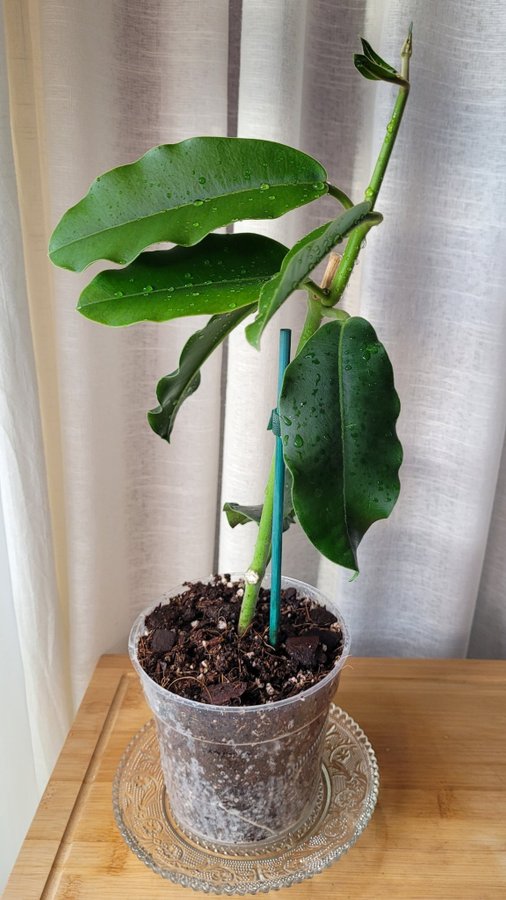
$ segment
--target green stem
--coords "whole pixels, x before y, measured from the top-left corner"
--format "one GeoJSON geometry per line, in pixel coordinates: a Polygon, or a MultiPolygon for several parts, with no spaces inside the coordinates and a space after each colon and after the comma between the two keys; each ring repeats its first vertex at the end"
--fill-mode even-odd
{"type": "Polygon", "coordinates": [[[308,296],[308,302],[306,316],[300,337],[296,352],[297,355],[310,337],[317,331],[321,323],[322,313],[321,305],[318,299],[308,296]]]}
{"type": "Polygon", "coordinates": [[[346,193],[336,186],[328,182],[328,194],[338,200],[345,209],[350,209],[353,207],[353,203],[346,193]]]}
{"type": "Polygon", "coordinates": [[[255,612],[256,604],[260,588],[271,554],[271,539],[274,487],[275,461],[273,457],[266,487],[263,507],[258,529],[253,558],[245,577],[245,588],[238,625],[239,636],[243,634],[252,622],[255,612]]]}
{"type": "Polygon", "coordinates": [[[343,322],[347,320],[351,316],[344,310],[339,308],[331,307],[323,307],[323,317],[330,318],[339,321],[343,322]]]}
{"type": "MultiPolygon", "coordinates": [[[[365,199],[371,201],[371,210],[374,208],[395,143],[404,111],[409,95],[409,62],[412,49],[411,26],[408,35],[401,52],[401,75],[406,83],[400,87],[395,103],[391,118],[387,126],[385,136],[369,184],[365,191],[365,199]]],[[[364,240],[371,225],[364,223],[353,231],[348,241],[340,264],[330,286],[328,305],[335,305],[340,299],[347,285],[364,240]]]]}
{"type": "Polygon", "coordinates": [[[370,220],[356,227],[350,236],[347,243],[338,269],[331,283],[326,301],[322,301],[325,306],[332,307],[340,300],[348,283],[367,234],[371,227],[379,223],[381,219],[370,220]]]}
{"type": "MultiPolygon", "coordinates": [[[[273,457],[264,496],[264,502],[252,561],[245,576],[245,587],[238,625],[238,631],[240,635],[244,634],[254,618],[257,600],[264,575],[271,556],[271,541],[275,462],[273,457]]],[[[308,296],[308,306],[305,320],[297,348],[296,355],[300,352],[306,342],[319,328],[322,316],[322,308],[319,301],[308,296]]]]}
{"type": "Polygon", "coordinates": [[[328,300],[328,292],[324,289],[308,278],[301,286],[308,292],[310,299],[312,294],[313,295],[312,299],[315,299],[323,302],[328,300]]]}
{"type": "MultiPolygon", "coordinates": [[[[371,220],[357,227],[352,233],[348,241],[339,266],[331,282],[324,301],[320,293],[321,289],[308,294],[308,309],[296,353],[296,356],[308,340],[320,327],[322,316],[327,314],[321,306],[332,307],[340,299],[348,282],[365,237],[370,228],[379,221],[379,216],[377,221],[371,220]]],[[[238,627],[239,634],[243,634],[252,622],[261,585],[271,554],[271,539],[274,479],[274,459],[273,459],[266,488],[263,508],[252,562],[245,576],[245,589],[238,627]]],[[[395,142],[409,94],[409,61],[411,54],[411,28],[401,52],[401,76],[407,82],[400,87],[391,118],[387,126],[386,133],[370,182],[365,192],[365,199],[369,200],[373,210],[395,142]]],[[[334,185],[329,185],[329,193],[337,199],[347,208],[352,205],[348,197],[334,185]]],[[[306,285],[307,289],[311,292],[312,284],[306,285]]]]}

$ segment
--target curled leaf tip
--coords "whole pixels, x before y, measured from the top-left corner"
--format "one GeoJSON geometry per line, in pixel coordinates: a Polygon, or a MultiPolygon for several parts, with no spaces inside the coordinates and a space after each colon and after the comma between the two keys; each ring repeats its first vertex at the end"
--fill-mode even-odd
{"type": "Polygon", "coordinates": [[[149,410],[146,416],[148,424],[153,431],[163,437],[167,443],[171,443],[171,433],[172,429],[171,427],[164,429],[162,424],[163,410],[162,406],[159,405],[151,410],[149,410]],[[164,433],[162,435],[162,428],[164,433]]]}
{"type": "Polygon", "coordinates": [[[413,22],[410,23],[407,36],[402,48],[401,52],[401,56],[408,57],[412,56],[412,38],[413,22]]]}
{"type": "Polygon", "coordinates": [[[255,321],[251,323],[245,328],[245,332],[246,338],[248,342],[255,350],[260,351],[261,341],[261,332],[259,328],[259,323],[256,319],[255,321]]]}

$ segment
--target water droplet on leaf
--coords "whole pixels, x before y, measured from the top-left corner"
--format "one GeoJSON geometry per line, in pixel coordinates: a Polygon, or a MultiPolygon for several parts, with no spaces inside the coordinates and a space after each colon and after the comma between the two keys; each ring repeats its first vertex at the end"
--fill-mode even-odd
{"type": "Polygon", "coordinates": [[[300,434],[297,434],[294,439],[294,446],[297,448],[301,448],[304,444],[304,440],[300,434]]]}
{"type": "Polygon", "coordinates": [[[264,182],[260,186],[260,190],[263,191],[267,190],[271,187],[270,186],[269,184],[264,182]]]}

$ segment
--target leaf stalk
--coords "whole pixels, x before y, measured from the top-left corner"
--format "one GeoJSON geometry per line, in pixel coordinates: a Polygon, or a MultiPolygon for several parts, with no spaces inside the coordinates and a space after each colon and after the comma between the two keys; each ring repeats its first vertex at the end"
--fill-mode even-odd
{"type": "Polygon", "coordinates": [[[336,186],[328,182],[328,191],[329,195],[333,197],[342,205],[344,209],[350,209],[354,206],[353,202],[346,193],[336,186]]]}

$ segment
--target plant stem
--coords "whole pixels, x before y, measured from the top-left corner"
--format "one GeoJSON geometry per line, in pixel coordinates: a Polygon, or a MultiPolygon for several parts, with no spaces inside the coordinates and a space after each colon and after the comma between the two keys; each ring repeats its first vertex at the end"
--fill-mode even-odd
{"type": "MultiPolygon", "coordinates": [[[[339,301],[347,285],[365,237],[374,222],[369,222],[357,227],[351,234],[337,269],[329,267],[320,290],[329,292],[324,298],[311,291],[312,284],[308,285],[308,309],[296,353],[300,352],[307,341],[320,327],[322,316],[327,314],[322,307],[331,307],[339,301]]],[[[266,487],[264,501],[253,558],[245,577],[245,591],[238,626],[239,634],[243,634],[252,622],[261,585],[271,554],[271,540],[274,482],[274,457],[266,487]]],[[[412,47],[411,27],[401,52],[401,75],[405,82],[399,89],[394,107],[370,182],[365,192],[365,199],[369,200],[373,209],[391,156],[409,94],[409,62],[412,47]]],[[[329,184],[329,193],[348,208],[349,198],[335,186],[329,184]]]]}
{"type": "Polygon", "coordinates": [[[340,299],[348,283],[352,273],[358,256],[363,246],[366,236],[371,228],[380,222],[382,218],[378,218],[376,221],[370,220],[356,227],[349,237],[342,259],[330,286],[326,299],[321,301],[325,307],[333,307],[340,299]]]}
{"type": "Polygon", "coordinates": [[[342,206],[346,209],[350,209],[353,207],[353,203],[346,193],[336,186],[328,182],[328,193],[340,202],[342,206]]]}
{"type": "MultiPolygon", "coordinates": [[[[252,561],[245,575],[245,588],[238,625],[239,636],[243,634],[252,622],[261,585],[271,554],[271,541],[275,467],[275,458],[273,455],[264,497],[264,502],[252,561]]],[[[319,328],[322,316],[322,307],[318,300],[308,296],[308,306],[305,320],[297,348],[296,355],[300,352],[305,343],[319,328]]]]}
{"type": "Polygon", "coordinates": [[[328,299],[327,291],[323,289],[309,278],[302,285],[308,292],[309,296],[314,300],[323,302],[328,299]]]}
{"type": "Polygon", "coordinates": [[[331,307],[325,307],[323,314],[324,317],[333,319],[339,321],[343,322],[347,320],[351,316],[344,310],[339,308],[331,307]]]}
{"type": "MultiPolygon", "coordinates": [[[[384,139],[368,186],[365,191],[365,199],[371,201],[371,210],[374,208],[395,143],[409,94],[409,62],[412,50],[411,25],[408,35],[401,52],[401,76],[406,82],[399,89],[390,121],[387,125],[384,139]]],[[[330,286],[328,305],[335,305],[340,299],[347,285],[357,258],[370,225],[363,224],[357,227],[352,233],[347,243],[341,262],[330,286]]]]}
{"type": "Polygon", "coordinates": [[[296,355],[300,352],[302,348],[307,341],[318,329],[320,325],[322,316],[321,304],[318,299],[308,295],[306,316],[296,351],[296,355]]]}
{"type": "Polygon", "coordinates": [[[252,622],[255,612],[256,604],[262,580],[271,557],[271,539],[275,467],[275,460],[273,456],[264,497],[264,502],[252,561],[248,570],[245,575],[245,587],[238,625],[239,636],[243,634],[252,622]]]}

